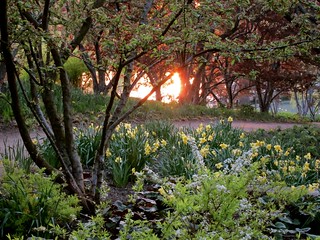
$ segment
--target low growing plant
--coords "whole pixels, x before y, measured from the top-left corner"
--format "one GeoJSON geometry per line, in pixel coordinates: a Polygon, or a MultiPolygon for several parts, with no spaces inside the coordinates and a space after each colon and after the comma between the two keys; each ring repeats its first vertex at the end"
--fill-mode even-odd
{"type": "Polygon", "coordinates": [[[13,236],[18,237],[25,236],[32,236],[51,237],[49,230],[51,225],[65,225],[75,219],[80,210],[79,201],[76,196],[68,195],[61,190],[61,185],[54,183],[54,176],[49,177],[45,175],[43,171],[37,171],[29,174],[20,169],[7,167],[0,188],[0,235],[2,239],[9,233],[13,236]]]}

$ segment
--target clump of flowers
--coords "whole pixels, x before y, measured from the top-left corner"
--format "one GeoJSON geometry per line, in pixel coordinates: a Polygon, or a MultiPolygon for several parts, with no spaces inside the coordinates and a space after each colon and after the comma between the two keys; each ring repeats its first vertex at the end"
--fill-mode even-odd
{"type": "Polygon", "coordinates": [[[106,159],[114,181],[116,185],[121,187],[126,186],[128,182],[134,179],[133,172],[137,171],[138,172],[142,170],[148,162],[150,162],[157,157],[158,151],[160,147],[166,145],[165,139],[160,142],[158,139],[149,138],[149,132],[147,132],[143,126],[131,126],[131,124],[120,124],[117,128],[113,136],[109,147],[106,152],[106,159]]]}

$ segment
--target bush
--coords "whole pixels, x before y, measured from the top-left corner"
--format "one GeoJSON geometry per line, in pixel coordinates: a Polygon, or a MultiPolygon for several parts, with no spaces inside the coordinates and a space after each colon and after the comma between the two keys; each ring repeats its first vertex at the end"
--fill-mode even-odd
{"type": "Polygon", "coordinates": [[[23,171],[18,169],[11,169],[11,171],[7,171],[3,177],[2,183],[0,189],[0,235],[3,239],[9,233],[16,237],[27,236],[34,236],[49,237],[51,225],[64,225],[75,219],[80,210],[78,198],[76,196],[68,195],[62,191],[61,186],[54,183],[54,176],[50,177],[45,176],[43,171],[27,174],[23,171]]]}
{"type": "Polygon", "coordinates": [[[82,73],[87,72],[88,72],[88,70],[84,63],[81,59],[74,57],[70,57],[64,65],[64,67],[66,71],[68,74],[70,80],[74,87],[81,87],[81,79],[82,73]]]}

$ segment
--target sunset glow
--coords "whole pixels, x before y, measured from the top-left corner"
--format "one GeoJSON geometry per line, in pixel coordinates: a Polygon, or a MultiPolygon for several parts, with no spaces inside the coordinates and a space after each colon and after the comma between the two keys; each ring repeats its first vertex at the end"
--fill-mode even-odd
{"type": "MultiPolygon", "coordinates": [[[[181,87],[181,81],[178,73],[175,73],[169,81],[161,87],[162,102],[166,102],[167,103],[173,101],[177,101],[177,99],[179,95],[181,87]]],[[[145,79],[145,82],[141,83],[141,85],[131,92],[130,96],[133,97],[142,98],[146,96],[152,89],[152,87],[148,84],[147,84],[145,79]]],[[[155,92],[153,95],[149,97],[149,100],[155,100],[155,92]]]]}

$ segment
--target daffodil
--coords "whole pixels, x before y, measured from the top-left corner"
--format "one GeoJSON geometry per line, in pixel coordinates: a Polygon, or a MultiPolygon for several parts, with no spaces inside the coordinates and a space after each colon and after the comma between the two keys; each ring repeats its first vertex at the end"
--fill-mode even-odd
{"type": "Polygon", "coordinates": [[[227,120],[227,121],[231,123],[232,121],[233,123],[233,119],[230,115],[227,120]]]}
{"type": "Polygon", "coordinates": [[[188,142],[188,136],[186,134],[182,133],[181,134],[182,142],[185,144],[189,143],[188,142]]]}
{"type": "Polygon", "coordinates": [[[145,150],[145,154],[148,155],[150,154],[152,150],[151,146],[150,146],[148,141],[146,141],[144,149],[145,150]]]}
{"type": "Polygon", "coordinates": [[[320,165],[320,160],[318,158],[315,162],[315,168],[318,169],[319,169],[320,165]]]}
{"type": "Polygon", "coordinates": [[[308,190],[309,192],[313,192],[317,190],[319,187],[319,183],[313,183],[308,185],[308,190]]]}
{"type": "Polygon", "coordinates": [[[311,159],[311,155],[312,154],[308,153],[304,156],[305,159],[310,160],[311,159]]]}
{"type": "Polygon", "coordinates": [[[215,163],[215,167],[218,169],[221,169],[223,166],[224,165],[220,162],[216,164],[215,163]]]}
{"type": "Polygon", "coordinates": [[[208,140],[204,137],[203,137],[199,139],[200,144],[202,144],[206,142],[208,140]]]}
{"type": "Polygon", "coordinates": [[[295,166],[289,166],[289,168],[288,169],[290,173],[296,172],[294,171],[296,170],[295,166]]]}
{"type": "Polygon", "coordinates": [[[279,145],[275,145],[274,148],[277,152],[281,152],[282,150],[281,146],[279,145]]]}
{"type": "Polygon", "coordinates": [[[310,163],[309,162],[305,162],[304,167],[303,165],[303,170],[304,172],[308,172],[310,169],[310,163]]]}
{"type": "Polygon", "coordinates": [[[156,152],[160,146],[160,143],[158,139],[157,139],[155,143],[153,143],[153,147],[152,152],[156,152]]]}
{"type": "Polygon", "coordinates": [[[242,133],[241,132],[240,139],[242,139],[246,136],[244,135],[246,134],[242,133]]]}
{"type": "Polygon", "coordinates": [[[105,154],[107,158],[111,156],[112,155],[110,149],[109,148],[107,149],[105,154]]]}
{"type": "Polygon", "coordinates": [[[220,145],[221,149],[225,149],[228,148],[228,145],[224,143],[221,143],[220,145]]]}
{"type": "Polygon", "coordinates": [[[115,160],[116,163],[121,163],[122,162],[122,158],[118,156],[115,160]]]}
{"type": "Polygon", "coordinates": [[[161,146],[163,147],[167,145],[167,144],[166,140],[162,139],[161,142],[161,146]]]}
{"type": "Polygon", "coordinates": [[[206,157],[209,153],[210,152],[209,149],[209,145],[204,146],[202,149],[201,147],[200,154],[204,157],[206,157]]]}
{"type": "Polygon", "coordinates": [[[212,134],[208,136],[208,141],[212,141],[214,138],[213,134],[212,134]]]}
{"type": "Polygon", "coordinates": [[[196,131],[199,135],[203,130],[203,124],[201,123],[196,130],[196,131]]]}
{"type": "Polygon", "coordinates": [[[158,189],[158,192],[163,196],[167,195],[166,194],[165,190],[161,187],[161,188],[158,189]]]}

